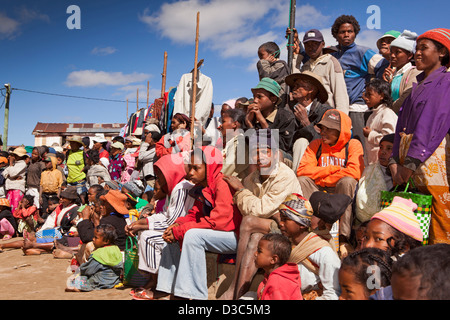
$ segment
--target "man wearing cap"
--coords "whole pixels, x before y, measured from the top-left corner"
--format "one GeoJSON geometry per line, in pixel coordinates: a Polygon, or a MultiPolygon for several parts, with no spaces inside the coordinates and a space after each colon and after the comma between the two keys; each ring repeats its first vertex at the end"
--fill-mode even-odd
{"type": "Polygon", "coordinates": [[[295,118],[292,112],[288,111],[283,108],[277,108],[277,105],[281,102],[280,95],[281,86],[274,80],[269,78],[263,78],[258,84],[257,86],[251,89],[254,97],[254,100],[252,104],[248,106],[246,119],[245,122],[248,128],[253,129],[265,129],[278,130],[279,136],[279,147],[282,152],[284,157],[292,158],[292,142],[295,129],[295,118]]]}
{"type": "Polygon", "coordinates": [[[320,138],[319,130],[316,126],[322,118],[324,113],[328,110],[333,108],[325,104],[329,95],[322,83],[321,77],[309,71],[303,71],[305,72],[292,74],[285,78],[287,85],[289,85],[292,98],[296,103],[293,108],[293,112],[296,119],[296,127],[293,140],[293,158],[292,169],[296,172],[301,159],[309,143],[313,140],[320,138]]]}
{"type": "MultiPolygon", "coordinates": [[[[361,176],[364,169],[363,149],[361,143],[357,140],[351,138],[351,119],[344,113],[335,109],[331,109],[326,112],[317,126],[321,129],[321,139],[316,139],[310,143],[302,159],[297,171],[297,175],[305,198],[309,199],[312,193],[319,190],[347,195],[353,199],[357,183],[361,176]]],[[[339,228],[341,245],[347,243],[351,233],[352,217],[352,208],[349,204],[340,220],[339,228]]]]}
{"type": "Polygon", "coordinates": [[[400,32],[395,30],[389,30],[378,39],[377,42],[378,53],[382,55],[384,59],[390,60],[391,58],[390,43],[394,40],[400,35],[400,32]]]}
{"type": "Polygon", "coordinates": [[[323,50],[325,46],[325,42],[322,33],[316,29],[311,29],[305,33],[303,41],[305,52],[309,59],[304,63],[300,69],[301,72],[308,71],[318,75],[322,78],[322,83],[328,93],[327,104],[334,108],[342,111],[348,115],[349,99],[345,82],[342,68],[338,60],[330,54],[325,54],[323,50]]]}

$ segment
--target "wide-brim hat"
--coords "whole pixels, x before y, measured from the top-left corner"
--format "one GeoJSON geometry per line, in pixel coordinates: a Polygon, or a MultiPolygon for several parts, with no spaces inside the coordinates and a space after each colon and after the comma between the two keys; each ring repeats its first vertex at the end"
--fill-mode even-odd
{"type": "Polygon", "coordinates": [[[348,206],[351,204],[352,200],[349,196],[342,194],[332,194],[321,191],[316,191],[311,195],[309,200],[313,209],[313,215],[319,218],[325,222],[331,224],[333,224],[340,219],[340,218],[345,212],[348,206]]]}
{"type": "Polygon", "coordinates": [[[7,198],[0,198],[0,206],[2,206],[11,207],[10,202],[7,198]]]}
{"type": "Polygon", "coordinates": [[[73,186],[69,186],[60,193],[60,197],[68,199],[74,200],[78,199],[79,196],[77,192],[77,187],[73,186]]]}
{"type": "Polygon", "coordinates": [[[23,147],[17,147],[12,153],[20,157],[22,157],[27,156],[27,152],[25,148],[23,147]]]}
{"type": "Polygon", "coordinates": [[[83,145],[82,138],[81,136],[72,136],[66,139],[67,142],[76,142],[80,144],[81,145],[83,145]]]}
{"type": "Polygon", "coordinates": [[[286,84],[290,86],[291,88],[293,87],[296,80],[301,79],[308,81],[314,85],[318,90],[317,98],[321,103],[325,103],[328,99],[328,93],[323,84],[323,82],[322,77],[309,71],[304,71],[300,73],[294,73],[286,77],[285,80],[286,84]]]}
{"type": "Polygon", "coordinates": [[[127,196],[120,191],[118,190],[111,190],[106,194],[101,196],[100,199],[104,201],[106,201],[115,209],[116,213],[118,213],[124,215],[128,215],[129,211],[126,206],[127,196]]]}

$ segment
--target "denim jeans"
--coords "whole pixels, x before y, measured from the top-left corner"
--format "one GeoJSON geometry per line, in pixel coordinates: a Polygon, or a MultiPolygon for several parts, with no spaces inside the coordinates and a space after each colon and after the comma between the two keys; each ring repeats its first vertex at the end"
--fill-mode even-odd
{"type": "Polygon", "coordinates": [[[210,229],[190,229],[185,233],[181,251],[178,243],[166,245],[162,252],[161,260],[158,275],[158,281],[156,290],[172,294],[179,297],[198,300],[208,300],[208,294],[207,279],[206,256],[205,251],[227,254],[235,253],[237,249],[237,239],[234,232],[217,231],[210,229]]]}

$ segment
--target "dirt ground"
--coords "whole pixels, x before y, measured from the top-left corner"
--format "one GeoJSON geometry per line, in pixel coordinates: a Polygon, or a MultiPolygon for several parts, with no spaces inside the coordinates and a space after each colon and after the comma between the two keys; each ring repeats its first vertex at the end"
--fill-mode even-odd
{"type": "MultiPolygon", "coordinates": [[[[2,289],[0,292],[0,300],[131,300],[130,292],[131,288],[100,290],[89,292],[65,292],[66,280],[71,274],[69,259],[55,259],[52,254],[44,254],[32,256],[24,256],[21,249],[5,249],[0,255],[0,285],[2,289]]],[[[0,240],[3,244],[12,241],[10,240],[4,241],[0,240]]],[[[22,238],[14,238],[15,241],[22,238]]]]}

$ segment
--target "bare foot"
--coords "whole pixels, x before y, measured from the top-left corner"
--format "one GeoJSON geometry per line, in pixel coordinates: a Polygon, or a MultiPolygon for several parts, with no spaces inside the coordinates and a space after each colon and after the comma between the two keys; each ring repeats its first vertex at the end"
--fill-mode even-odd
{"type": "Polygon", "coordinates": [[[73,256],[73,254],[69,252],[59,249],[55,249],[53,252],[53,254],[54,258],[61,259],[71,259],[73,256]]]}

